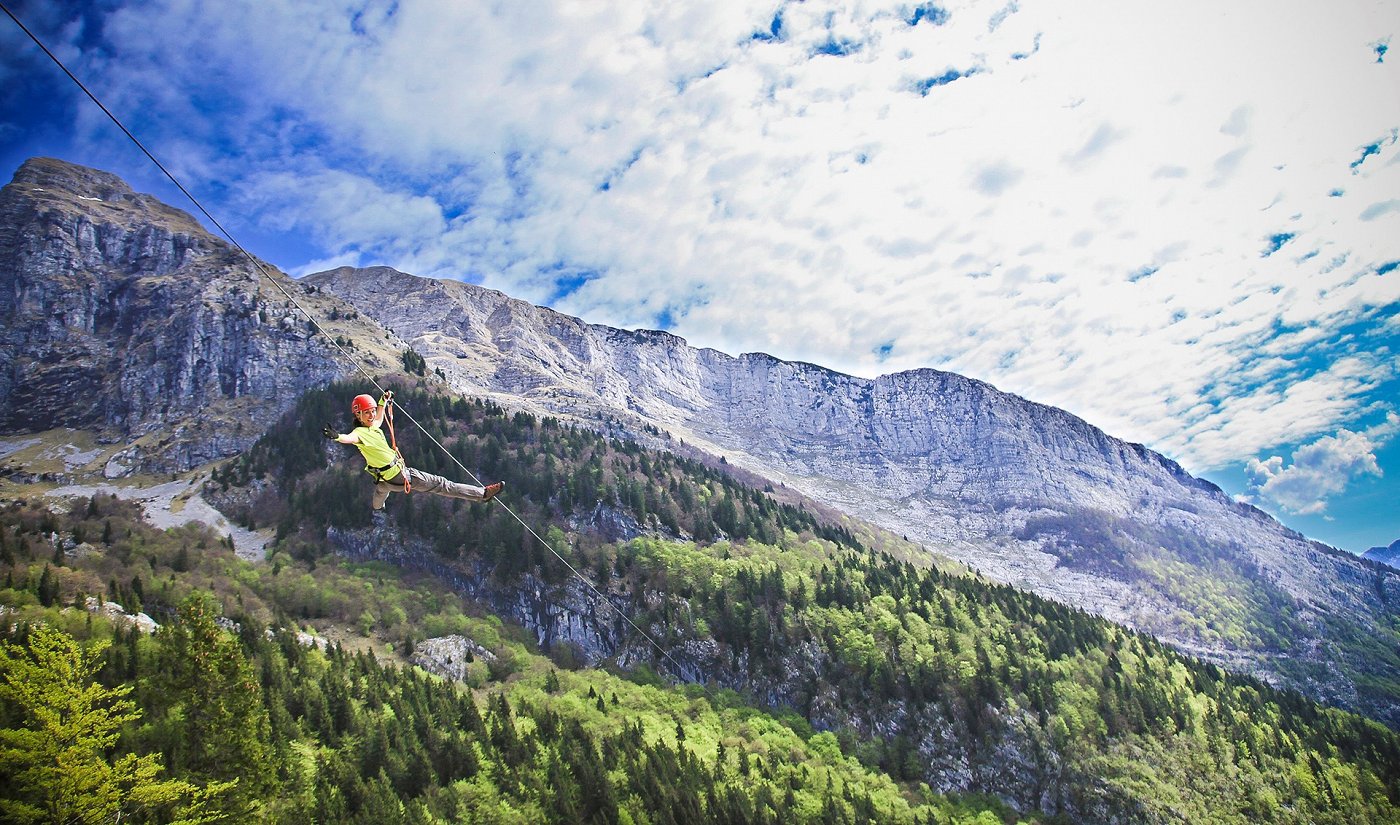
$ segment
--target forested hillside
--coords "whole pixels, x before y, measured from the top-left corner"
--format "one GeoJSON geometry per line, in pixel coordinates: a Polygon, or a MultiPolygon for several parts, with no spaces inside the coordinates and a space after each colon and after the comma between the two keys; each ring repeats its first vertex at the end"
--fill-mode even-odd
{"type": "Polygon", "coordinates": [[[1399,577],[1394,571],[1307,539],[1144,445],[1126,442],[1076,416],[956,373],[922,368],[868,379],[757,352],[732,356],[665,333],[622,330],[594,324],[472,284],[418,277],[388,268],[345,268],[306,277],[303,286],[338,296],[406,339],[457,394],[510,398],[537,414],[649,424],[797,490],[850,516],[868,520],[1000,581],[1136,628],[1191,654],[1400,728],[1399,577]]]}
{"type": "Polygon", "coordinates": [[[495,617],[478,615],[435,583],[404,581],[388,567],[337,562],[248,564],[205,529],[155,530],[141,523],[136,505],[99,496],[56,510],[14,503],[0,511],[0,560],[4,563],[6,619],[0,678],[0,810],[7,821],[237,822],[418,823],[814,822],[990,823],[1021,820],[996,799],[948,797],[896,781],[845,753],[832,733],[818,733],[799,716],[756,710],[731,691],[665,687],[645,668],[627,677],[601,669],[559,670],[495,617]],[[322,645],[299,631],[292,615],[309,613],[325,628],[353,626],[356,615],[399,615],[415,627],[470,634],[490,655],[471,663],[471,688],[401,665],[369,628],[347,645],[322,645]],[[118,596],[153,613],[164,625],[150,637],[121,619],[78,608],[91,593],[118,596]]]}
{"type": "MultiPolygon", "coordinates": [[[[375,529],[368,519],[369,482],[354,451],[323,441],[321,426],[340,419],[349,387],[317,392],[213,483],[239,519],[276,527],[280,538],[267,563],[245,564],[204,530],[157,531],[138,522],[134,506],[105,497],[76,502],[71,511],[21,503],[0,510],[0,561],[7,577],[0,601],[12,608],[4,679],[42,656],[80,662],[83,655],[36,628],[41,620],[103,653],[88,668],[103,687],[131,691],[115,749],[88,747],[89,760],[158,756],[169,784],[128,799],[138,821],[169,821],[183,805],[273,821],[920,822],[1400,822],[1400,738],[1381,725],[1188,659],[1150,639],[1062,605],[950,570],[919,568],[880,550],[874,537],[742,484],[715,467],[486,405],[400,389],[402,402],[463,464],[484,479],[505,478],[509,505],[669,653],[626,633],[607,609],[578,614],[570,626],[590,642],[520,630],[548,607],[579,602],[580,584],[499,506],[391,496],[391,525],[375,529]],[[466,635],[481,649],[462,683],[446,683],[400,664],[427,637],[466,635]],[[92,594],[143,607],[165,626],[151,638],[63,608],[92,594]],[[351,562],[341,554],[348,546],[393,548],[398,565],[351,562]],[[308,625],[343,642],[321,650],[292,632],[308,625]],[[675,684],[677,662],[705,684],[675,684]]],[[[5,688],[1,768],[9,804],[36,804],[38,792],[19,770],[33,719],[19,690],[5,688]]],[[[460,470],[405,433],[399,435],[413,465],[458,478],[460,470]]],[[[45,667],[69,675],[75,692],[84,668],[45,667]]]]}

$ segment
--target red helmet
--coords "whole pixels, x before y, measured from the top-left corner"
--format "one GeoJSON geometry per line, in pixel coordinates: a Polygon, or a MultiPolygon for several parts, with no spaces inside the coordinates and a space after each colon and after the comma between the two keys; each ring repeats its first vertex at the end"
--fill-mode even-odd
{"type": "Polygon", "coordinates": [[[353,398],[351,405],[351,409],[352,415],[357,415],[362,412],[369,411],[374,411],[378,406],[376,400],[370,395],[364,393],[353,398]]]}

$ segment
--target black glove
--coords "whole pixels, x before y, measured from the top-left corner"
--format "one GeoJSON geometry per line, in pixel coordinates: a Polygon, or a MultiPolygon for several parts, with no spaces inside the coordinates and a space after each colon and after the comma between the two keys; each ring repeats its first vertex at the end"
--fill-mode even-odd
{"type": "Polygon", "coordinates": [[[332,440],[338,440],[339,435],[329,423],[324,428],[322,432],[325,438],[332,440]]]}

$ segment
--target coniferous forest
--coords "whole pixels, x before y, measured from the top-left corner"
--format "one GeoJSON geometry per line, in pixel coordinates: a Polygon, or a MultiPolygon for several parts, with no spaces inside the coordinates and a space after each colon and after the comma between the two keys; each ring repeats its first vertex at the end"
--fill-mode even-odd
{"type": "MultiPolygon", "coordinates": [[[[1400,822],[1400,737],[1380,724],[1190,659],[1146,637],[1065,606],[913,556],[870,531],[740,481],[722,465],[644,448],[632,441],[403,386],[398,399],[453,457],[483,480],[505,479],[510,507],[543,538],[537,540],[499,506],[392,495],[387,527],[369,522],[370,483],[356,454],[319,436],[326,421],[345,429],[343,404],[357,389],[341,386],[311,393],[251,451],[217,471],[206,494],[243,524],[276,530],[266,561],[240,561],[230,544],[205,528],[154,529],[142,521],[138,504],[100,495],[66,502],[22,501],[0,507],[0,603],[6,607],[0,681],[0,822],[830,822],[967,823],[1034,822],[1400,822]],[[651,637],[643,638],[603,608],[585,616],[606,650],[525,628],[511,604],[542,612],[578,602],[581,589],[565,560],[651,637]],[[456,634],[478,646],[460,681],[443,680],[407,663],[425,640],[456,634]],[[95,606],[111,601],[160,624],[153,634],[95,606]],[[346,550],[393,545],[392,562],[346,550]]],[[[459,467],[400,421],[399,441],[413,466],[460,480],[459,467]]]]}

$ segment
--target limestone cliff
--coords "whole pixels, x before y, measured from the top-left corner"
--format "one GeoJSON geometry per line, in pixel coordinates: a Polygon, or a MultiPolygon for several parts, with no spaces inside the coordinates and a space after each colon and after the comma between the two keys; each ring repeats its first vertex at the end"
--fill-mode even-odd
{"type": "Polygon", "coordinates": [[[0,432],[36,432],[61,427],[99,431],[107,443],[126,446],[109,460],[108,475],[181,471],[239,452],[264,431],[262,419],[275,417],[308,388],[347,372],[349,366],[268,279],[274,279],[307,306],[326,312],[327,304],[268,265],[262,277],[245,257],[204,230],[190,215],[134,191],[114,175],[50,159],[28,160],[0,193],[0,398],[0,432]]]}
{"type": "Polygon", "coordinates": [[[1400,610],[1400,576],[1394,571],[1306,539],[1151,450],[1112,437],[1063,410],[1040,405],[955,374],[924,369],[866,380],[761,354],[730,355],[689,346],[675,335],[594,325],[469,284],[424,279],[382,269],[328,271],[305,279],[363,308],[404,337],[462,393],[491,396],[549,414],[652,425],[811,496],[966,562],[986,574],[1143,630],[1204,658],[1400,724],[1395,697],[1359,688],[1373,678],[1396,679],[1394,660],[1370,655],[1365,640],[1384,639],[1400,610]]]}

